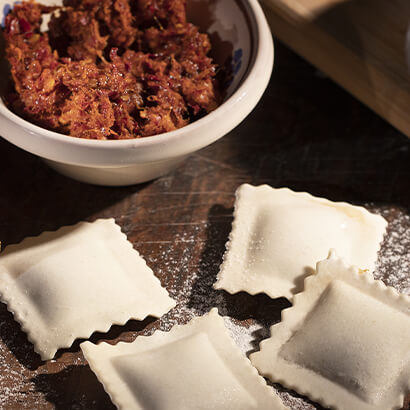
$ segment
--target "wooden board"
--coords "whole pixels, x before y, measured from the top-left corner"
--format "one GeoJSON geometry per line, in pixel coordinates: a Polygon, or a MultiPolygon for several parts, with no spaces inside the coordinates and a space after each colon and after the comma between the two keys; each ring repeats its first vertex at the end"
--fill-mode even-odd
{"type": "MultiPolygon", "coordinates": [[[[124,326],[113,326],[107,334],[95,333],[91,341],[133,341],[137,335],[149,334],[157,329],[168,330],[174,323],[184,323],[216,306],[227,317],[236,341],[244,353],[258,348],[258,343],[269,335],[269,326],[279,321],[282,309],[291,305],[284,299],[273,300],[263,295],[250,296],[244,293],[232,295],[212,289],[231,227],[235,189],[242,183],[262,184],[267,183],[275,187],[286,186],[338,201],[345,200],[364,205],[383,214],[391,224],[383,247],[376,276],[399,290],[410,292],[410,193],[408,189],[410,141],[332,82],[317,75],[314,68],[278,42],[276,46],[277,62],[270,85],[257,109],[234,131],[213,145],[191,156],[174,172],[150,183],[132,187],[106,188],[86,185],[64,178],[47,167],[43,162],[0,139],[0,239],[4,246],[20,242],[23,238],[84,220],[91,221],[100,217],[114,217],[125,233],[178,303],[178,307],[161,320],[130,321],[124,326]]],[[[0,303],[0,410],[115,410],[109,398],[83,358],[77,340],[71,348],[60,351],[54,361],[41,362],[27,338],[4,305],[0,303]]],[[[275,385],[282,398],[291,410],[324,410],[306,399],[275,385]]],[[[408,399],[403,409],[410,410],[408,399]]]]}
{"type": "Polygon", "coordinates": [[[273,34],[313,64],[410,138],[410,1],[402,0],[263,0],[264,5],[273,34]]]}

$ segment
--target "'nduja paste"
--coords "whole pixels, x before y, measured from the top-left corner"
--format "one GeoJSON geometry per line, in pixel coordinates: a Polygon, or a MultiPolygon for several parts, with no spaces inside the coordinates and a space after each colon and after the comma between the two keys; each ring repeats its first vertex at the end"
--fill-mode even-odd
{"type": "Polygon", "coordinates": [[[6,18],[4,33],[7,44],[6,52],[14,82],[14,90],[7,95],[7,102],[14,111],[40,126],[77,137],[91,139],[127,139],[149,136],[178,129],[216,108],[220,100],[216,79],[216,66],[208,55],[211,47],[208,35],[200,33],[197,27],[186,21],[186,0],[64,0],[64,7],[47,7],[31,1],[16,4],[6,18]],[[48,32],[41,32],[42,15],[51,13],[48,32]]]}

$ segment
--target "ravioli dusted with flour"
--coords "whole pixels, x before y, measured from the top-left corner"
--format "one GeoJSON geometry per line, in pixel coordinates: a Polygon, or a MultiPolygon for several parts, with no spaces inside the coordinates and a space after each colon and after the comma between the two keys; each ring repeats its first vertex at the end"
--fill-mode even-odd
{"type": "Polygon", "coordinates": [[[58,349],[69,347],[76,338],[87,338],[95,331],[105,332],[114,324],[124,324],[130,319],[142,320],[149,315],[159,317],[169,311],[175,304],[152,271],[127,239],[113,219],[100,219],[93,223],[80,223],[76,225],[62,228],[55,232],[46,232],[37,237],[28,238],[19,244],[7,247],[0,256],[0,297],[27,334],[35,349],[44,360],[53,358],[58,349]]]}
{"type": "Polygon", "coordinates": [[[82,343],[81,347],[85,357],[115,404],[119,409],[136,410],[152,410],[156,409],[167,410],[284,410],[285,408],[278,397],[240,352],[228,334],[222,319],[214,308],[210,313],[200,318],[195,318],[185,326],[175,326],[169,333],[158,331],[148,337],[139,337],[132,343],[119,343],[114,346],[104,343],[97,345],[87,342],[82,343]]]}
{"type": "Polygon", "coordinates": [[[336,203],[326,199],[314,197],[307,193],[298,193],[285,188],[275,189],[265,185],[257,187],[245,184],[237,189],[233,227],[214,289],[223,289],[231,293],[245,291],[251,294],[265,293],[273,298],[284,297],[291,299],[294,294],[302,290],[305,277],[313,273],[316,262],[325,258],[330,248],[335,248],[348,262],[373,272],[377,257],[377,253],[388,223],[380,216],[372,214],[363,208],[340,202],[336,203]]]}
{"type": "Polygon", "coordinates": [[[401,408],[406,394],[410,392],[410,297],[401,294],[379,281],[375,281],[370,273],[361,273],[357,268],[346,265],[333,251],[326,260],[318,263],[317,274],[308,278],[305,283],[305,290],[294,297],[294,306],[284,311],[281,323],[272,326],[270,338],[261,342],[260,351],[251,355],[251,360],[261,374],[311,398],[326,407],[342,410],[385,410],[401,408]]]}

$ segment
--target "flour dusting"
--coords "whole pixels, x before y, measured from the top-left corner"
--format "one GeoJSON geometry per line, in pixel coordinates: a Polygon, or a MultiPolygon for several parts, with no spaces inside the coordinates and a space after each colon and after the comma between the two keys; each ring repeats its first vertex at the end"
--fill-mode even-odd
{"type": "MultiPolygon", "coordinates": [[[[177,306],[153,325],[142,330],[139,334],[150,335],[157,329],[168,332],[174,325],[186,323],[194,317],[204,314],[215,306],[224,317],[225,324],[232,338],[242,353],[248,356],[251,352],[259,349],[259,342],[269,337],[271,324],[249,317],[236,317],[231,305],[236,305],[236,300],[229,302],[231,296],[212,288],[221,262],[224,249],[224,242],[229,235],[230,223],[224,221],[214,224],[201,223],[191,227],[185,233],[175,236],[172,241],[149,244],[140,250],[137,243],[136,246],[167,289],[170,294],[177,302],[177,306]]],[[[49,392],[50,397],[58,397],[59,392],[49,382],[48,375],[54,372],[64,377],[64,358],[58,358],[33,370],[27,367],[27,362],[33,359],[32,346],[26,341],[3,305],[0,314],[0,410],[32,408],[34,397],[36,408],[54,408],[42,392],[49,392]],[[30,406],[25,398],[30,393],[30,406]],[[41,383],[34,381],[40,377],[41,383]]],[[[410,294],[410,216],[403,210],[391,208],[377,207],[368,205],[369,209],[385,217],[389,223],[386,236],[380,250],[375,276],[401,292],[410,294]]],[[[276,384],[271,384],[286,405],[292,410],[306,410],[321,409],[321,407],[276,384]]],[[[98,404],[84,393],[70,408],[83,409],[98,409],[98,404]]],[[[69,363],[75,367],[82,367],[85,363],[79,352],[70,353],[69,363]]],[[[280,307],[273,306],[272,314],[280,315],[280,307]]],[[[248,302],[254,301],[253,297],[249,296],[248,302]]],[[[270,301],[267,297],[263,301],[270,301]]]]}
{"type": "Polygon", "coordinates": [[[379,213],[389,221],[389,223],[384,241],[381,247],[375,273],[375,277],[384,281],[387,285],[395,288],[402,293],[410,294],[410,215],[406,214],[403,210],[379,209],[379,213]]]}

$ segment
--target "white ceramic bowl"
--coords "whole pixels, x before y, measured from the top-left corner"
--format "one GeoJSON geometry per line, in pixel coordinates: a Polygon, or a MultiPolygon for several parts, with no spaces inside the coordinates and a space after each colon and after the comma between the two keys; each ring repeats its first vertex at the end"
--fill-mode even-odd
{"type": "MultiPolygon", "coordinates": [[[[141,139],[113,141],[90,140],[75,138],[47,130],[32,124],[11,112],[0,98],[0,135],[13,144],[44,159],[50,166],[65,175],[84,182],[101,185],[121,186],[145,182],[165,174],[175,167],[188,155],[216,141],[237,126],[253,109],[261,97],[268,83],[273,65],[273,42],[267,22],[257,0],[188,0],[188,11],[189,19],[210,35],[213,46],[213,57],[217,63],[222,64],[228,57],[232,56],[234,79],[230,86],[224,103],[211,113],[179,130],[141,139]]],[[[1,9],[5,15],[13,2],[0,0],[1,9]]],[[[42,0],[42,4],[56,4],[60,1],[42,0]]]]}

